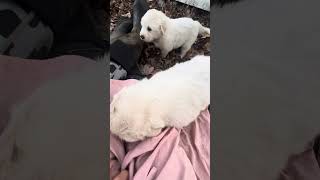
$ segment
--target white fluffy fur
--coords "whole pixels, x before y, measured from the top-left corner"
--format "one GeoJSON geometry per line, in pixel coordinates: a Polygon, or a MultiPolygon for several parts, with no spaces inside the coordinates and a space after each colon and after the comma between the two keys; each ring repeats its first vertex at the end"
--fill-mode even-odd
{"type": "Polygon", "coordinates": [[[166,57],[168,53],[174,49],[181,48],[181,58],[183,58],[196,40],[199,33],[204,36],[210,36],[210,29],[203,26],[197,21],[195,21],[190,18],[183,17],[183,18],[172,19],[168,17],[162,12],[155,9],[149,9],[146,13],[141,19],[141,23],[142,27],[140,32],[140,36],[144,36],[144,42],[153,42],[156,47],[160,48],[162,57],[166,57]]]}
{"type": "Polygon", "coordinates": [[[125,88],[118,92],[113,98],[110,108],[110,129],[112,133],[129,142],[141,140],[154,136],[160,133],[162,128],[167,127],[172,127],[181,128],[189,124],[196,119],[200,112],[206,108],[210,103],[210,56],[197,56],[189,61],[178,64],[167,70],[157,73],[150,79],[145,79],[131,86],[125,88]]]}

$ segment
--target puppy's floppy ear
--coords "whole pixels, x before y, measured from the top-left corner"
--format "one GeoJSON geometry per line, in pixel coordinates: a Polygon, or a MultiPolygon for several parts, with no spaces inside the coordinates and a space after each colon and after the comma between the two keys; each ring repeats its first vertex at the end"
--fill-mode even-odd
{"type": "Polygon", "coordinates": [[[165,32],[166,30],[166,29],[164,25],[165,24],[161,24],[160,27],[160,31],[163,36],[165,32]]]}

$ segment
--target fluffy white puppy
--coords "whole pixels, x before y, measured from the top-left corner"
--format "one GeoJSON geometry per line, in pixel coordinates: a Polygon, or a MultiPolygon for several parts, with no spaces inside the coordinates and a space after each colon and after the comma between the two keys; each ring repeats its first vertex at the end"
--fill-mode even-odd
{"type": "Polygon", "coordinates": [[[113,98],[110,108],[110,129],[112,133],[129,142],[146,139],[144,138],[155,136],[161,132],[162,128],[167,127],[172,127],[181,128],[189,124],[196,119],[200,112],[210,105],[210,56],[197,56],[189,61],[178,64],[167,70],[155,74],[152,78],[142,80],[135,84],[124,88],[117,93],[113,98]]]}
{"type": "Polygon", "coordinates": [[[168,53],[174,49],[181,48],[181,58],[183,58],[196,40],[199,33],[200,35],[206,36],[210,36],[210,29],[203,26],[197,21],[192,20],[194,19],[184,17],[182,18],[172,19],[168,17],[162,12],[155,9],[149,9],[142,18],[141,21],[142,29],[141,27],[140,35],[141,39],[147,42],[153,42],[156,47],[160,48],[162,57],[166,57],[168,53]]]}

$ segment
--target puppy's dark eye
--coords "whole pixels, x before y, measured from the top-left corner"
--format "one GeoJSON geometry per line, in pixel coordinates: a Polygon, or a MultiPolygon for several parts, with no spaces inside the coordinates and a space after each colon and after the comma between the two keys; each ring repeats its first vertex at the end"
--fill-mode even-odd
{"type": "Polygon", "coordinates": [[[147,29],[148,31],[152,31],[152,30],[148,25],[147,29]]]}

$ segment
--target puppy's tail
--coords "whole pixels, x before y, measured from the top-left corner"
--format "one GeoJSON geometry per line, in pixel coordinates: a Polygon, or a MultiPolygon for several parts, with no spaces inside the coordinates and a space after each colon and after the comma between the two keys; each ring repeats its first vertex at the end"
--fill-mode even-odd
{"type": "Polygon", "coordinates": [[[197,25],[198,23],[199,30],[199,34],[203,36],[204,37],[210,37],[210,29],[206,27],[202,26],[200,22],[196,21],[197,25]]]}

